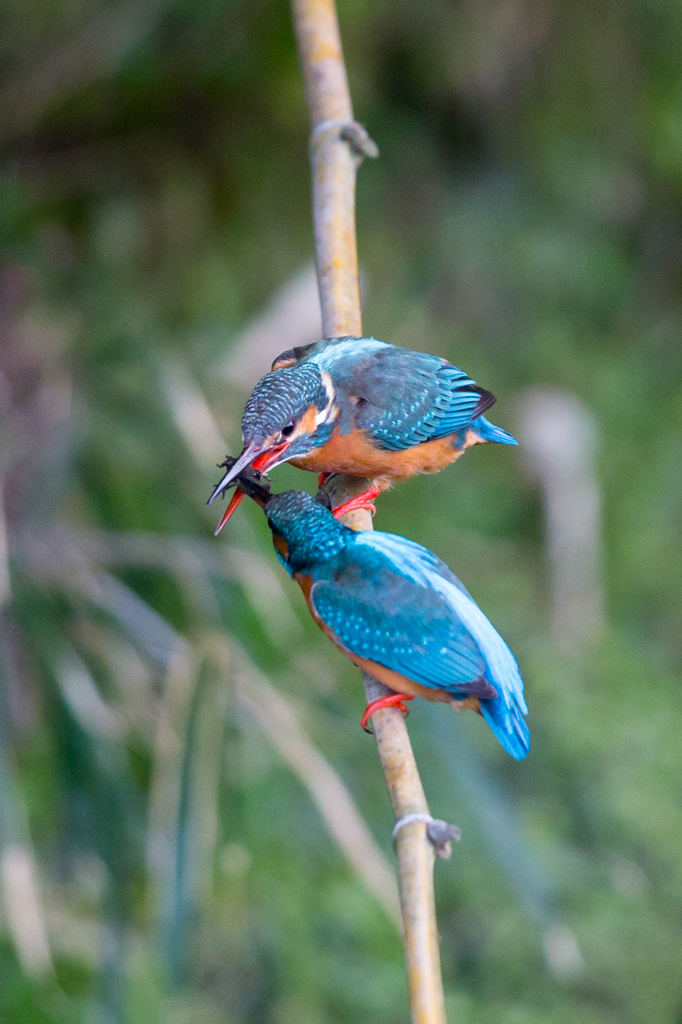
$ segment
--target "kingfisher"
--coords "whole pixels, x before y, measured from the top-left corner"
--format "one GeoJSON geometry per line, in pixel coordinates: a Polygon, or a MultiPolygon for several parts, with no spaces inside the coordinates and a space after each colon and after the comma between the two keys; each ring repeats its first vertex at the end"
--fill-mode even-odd
{"type": "MultiPolygon", "coordinates": [[[[517,445],[511,434],[488,421],[484,414],[496,401],[494,394],[478,386],[463,370],[435,355],[405,349],[371,338],[344,337],[327,339],[282,353],[273,363],[272,370],[259,381],[247,402],[242,421],[243,451],[230,465],[208,500],[209,506],[247,466],[265,472],[284,462],[320,474],[320,482],[333,472],[371,479],[370,488],[337,508],[342,514],[361,507],[376,511],[370,502],[393,482],[406,480],[416,474],[437,472],[461,456],[469,446],[489,442],[517,445]]],[[[226,510],[215,533],[221,530],[244,495],[238,489],[234,506],[226,510]]]]}
{"type": "Polygon", "coordinates": [[[340,522],[331,511],[328,495],[321,489],[316,497],[301,491],[288,491],[273,495],[248,473],[239,477],[237,487],[264,507],[278,557],[303,592],[310,613],[327,637],[356,664],[394,692],[369,704],[360,722],[365,727],[376,710],[393,704],[406,714],[405,702],[417,696],[451,704],[456,710],[473,709],[482,715],[505,750],[519,761],[529,752],[530,735],[524,716],[528,713],[520,671],[511,650],[450,569],[430,550],[400,536],[377,531],[353,531],[340,522]]]}

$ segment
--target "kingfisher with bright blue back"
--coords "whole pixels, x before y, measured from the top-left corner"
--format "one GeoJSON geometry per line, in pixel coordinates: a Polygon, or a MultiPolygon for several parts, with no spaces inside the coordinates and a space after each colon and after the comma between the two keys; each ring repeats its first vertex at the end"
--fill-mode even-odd
{"type": "MultiPolygon", "coordinates": [[[[457,459],[470,446],[491,441],[515,446],[516,440],[507,432],[488,421],[484,415],[496,401],[494,395],[480,387],[462,370],[440,357],[387,344],[373,338],[344,337],[325,340],[283,353],[275,360],[271,371],[258,382],[246,406],[242,421],[243,449],[215,488],[207,503],[211,504],[248,466],[265,472],[286,461],[324,477],[334,472],[371,479],[371,488],[336,509],[342,514],[357,508],[375,508],[369,503],[386,487],[420,473],[435,473],[457,459]]],[[[238,489],[215,533],[225,525],[244,495],[238,489]]]]}
{"type": "Polygon", "coordinates": [[[265,510],[279,559],[303,591],[309,610],[323,631],[354,663],[395,692],[370,704],[362,718],[363,727],[378,708],[395,704],[407,714],[404,702],[417,696],[450,704],[457,709],[473,708],[482,715],[505,750],[517,760],[526,757],[531,739],[524,717],[527,711],[519,667],[510,649],[450,569],[429,550],[400,536],[374,531],[354,531],[339,522],[328,506],[329,496],[321,489],[316,498],[305,492],[291,490],[273,496],[250,470],[236,480],[240,491],[253,497],[265,510]]]}

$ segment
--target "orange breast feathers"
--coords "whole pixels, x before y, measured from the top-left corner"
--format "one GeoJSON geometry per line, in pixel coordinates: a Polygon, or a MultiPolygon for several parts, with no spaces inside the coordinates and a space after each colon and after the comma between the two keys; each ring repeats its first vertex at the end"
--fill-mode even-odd
{"type": "Polygon", "coordinates": [[[442,689],[433,689],[422,685],[395,671],[368,659],[355,655],[344,647],[329,627],[317,614],[312,604],[311,593],[314,581],[310,575],[296,574],[294,578],[301,588],[311,615],[315,621],[329,639],[360,669],[370,674],[395,692],[411,696],[418,696],[430,701],[449,703],[457,710],[472,709],[481,712],[478,698],[468,697],[460,701],[453,698],[452,694],[442,689]]]}
{"type": "Polygon", "coordinates": [[[366,432],[358,429],[342,435],[338,426],[327,443],[305,455],[291,460],[293,466],[317,473],[326,472],[343,473],[373,479],[383,490],[394,481],[401,481],[421,473],[435,473],[456,460],[466,448],[479,441],[473,431],[468,432],[464,443],[459,449],[454,446],[455,433],[434,441],[422,443],[401,451],[384,451],[376,447],[369,439],[366,432]]]}

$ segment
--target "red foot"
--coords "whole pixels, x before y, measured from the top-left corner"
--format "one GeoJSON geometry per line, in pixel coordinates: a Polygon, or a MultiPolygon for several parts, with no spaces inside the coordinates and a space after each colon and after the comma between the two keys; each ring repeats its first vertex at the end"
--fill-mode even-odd
{"type": "Polygon", "coordinates": [[[396,706],[407,718],[409,711],[404,702],[414,699],[413,696],[395,693],[371,702],[366,708],[360,723],[363,729],[372,735],[372,730],[366,727],[369,720],[376,711],[386,707],[396,706]]]}
{"type": "Polygon", "coordinates": [[[345,502],[333,509],[333,514],[336,519],[352,511],[363,509],[369,510],[373,516],[376,512],[376,507],[370,502],[381,493],[381,489],[376,485],[373,484],[370,488],[361,494],[345,502]]]}
{"type": "Polygon", "coordinates": [[[344,503],[333,510],[334,517],[338,519],[350,512],[361,510],[367,510],[374,516],[376,513],[376,508],[374,504],[368,501],[361,501],[356,498],[344,503]]]}
{"type": "Polygon", "coordinates": [[[328,478],[332,475],[330,472],[323,472],[318,475],[318,487],[323,487],[328,478]]]}

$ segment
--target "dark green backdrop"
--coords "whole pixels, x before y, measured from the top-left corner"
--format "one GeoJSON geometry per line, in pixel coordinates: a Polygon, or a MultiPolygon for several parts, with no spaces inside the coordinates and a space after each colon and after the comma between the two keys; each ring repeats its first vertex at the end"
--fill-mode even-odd
{"type": "MultiPolygon", "coordinates": [[[[236,690],[258,669],[288,699],[309,739],[340,775],[389,861],[391,817],[373,742],[358,728],[363,696],[357,674],[308,621],[301,597],[274,560],[259,511],[247,507],[218,541],[211,538],[218,511],[204,507],[226,439],[235,452],[246,385],[281,347],[268,319],[245,362],[243,332],[312,258],[305,107],[287,6],[258,0],[143,0],[129,4],[3,0],[0,39],[0,460],[9,549],[9,583],[0,557],[0,889],[0,1019],[8,1024],[397,1024],[408,1019],[400,936],[331,838],[313,802],[236,690]]],[[[499,396],[493,419],[525,439],[531,388],[556,388],[579,399],[578,420],[592,427],[597,452],[572,468],[573,426],[563,447],[569,478],[601,502],[601,528],[582,549],[579,501],[562,500],[585,560],[582,635],[551,619],[558,581],[572,566],[544,517],[554,460],[539,480],[530,445],[477,449],[439,477],[414,480],[382,498],[375,526],[419,539],[447,560],[514,648],[526,679],[533,747],[526,763],[512,763],[475,716],[415,706],[409,722],[433,811],[464,829],[452,860],[435,868],[449,1024],[679,1024],[682,1020],[682,698],[680,693],[682,556],[682,195],[682,8],[672,0],[578,3],[565,0],[342,0],[339,12],[356,114],[379,143],[382,159],[363,166],[358,185],[359,252],[365,280],[365,327],[378,338],[448,356],[499,396]],[[603,623],[585,602],[602,581],[603,623]]],[[[315,485],[287,467],[273,475],[278,486],[315,485]]]]}

